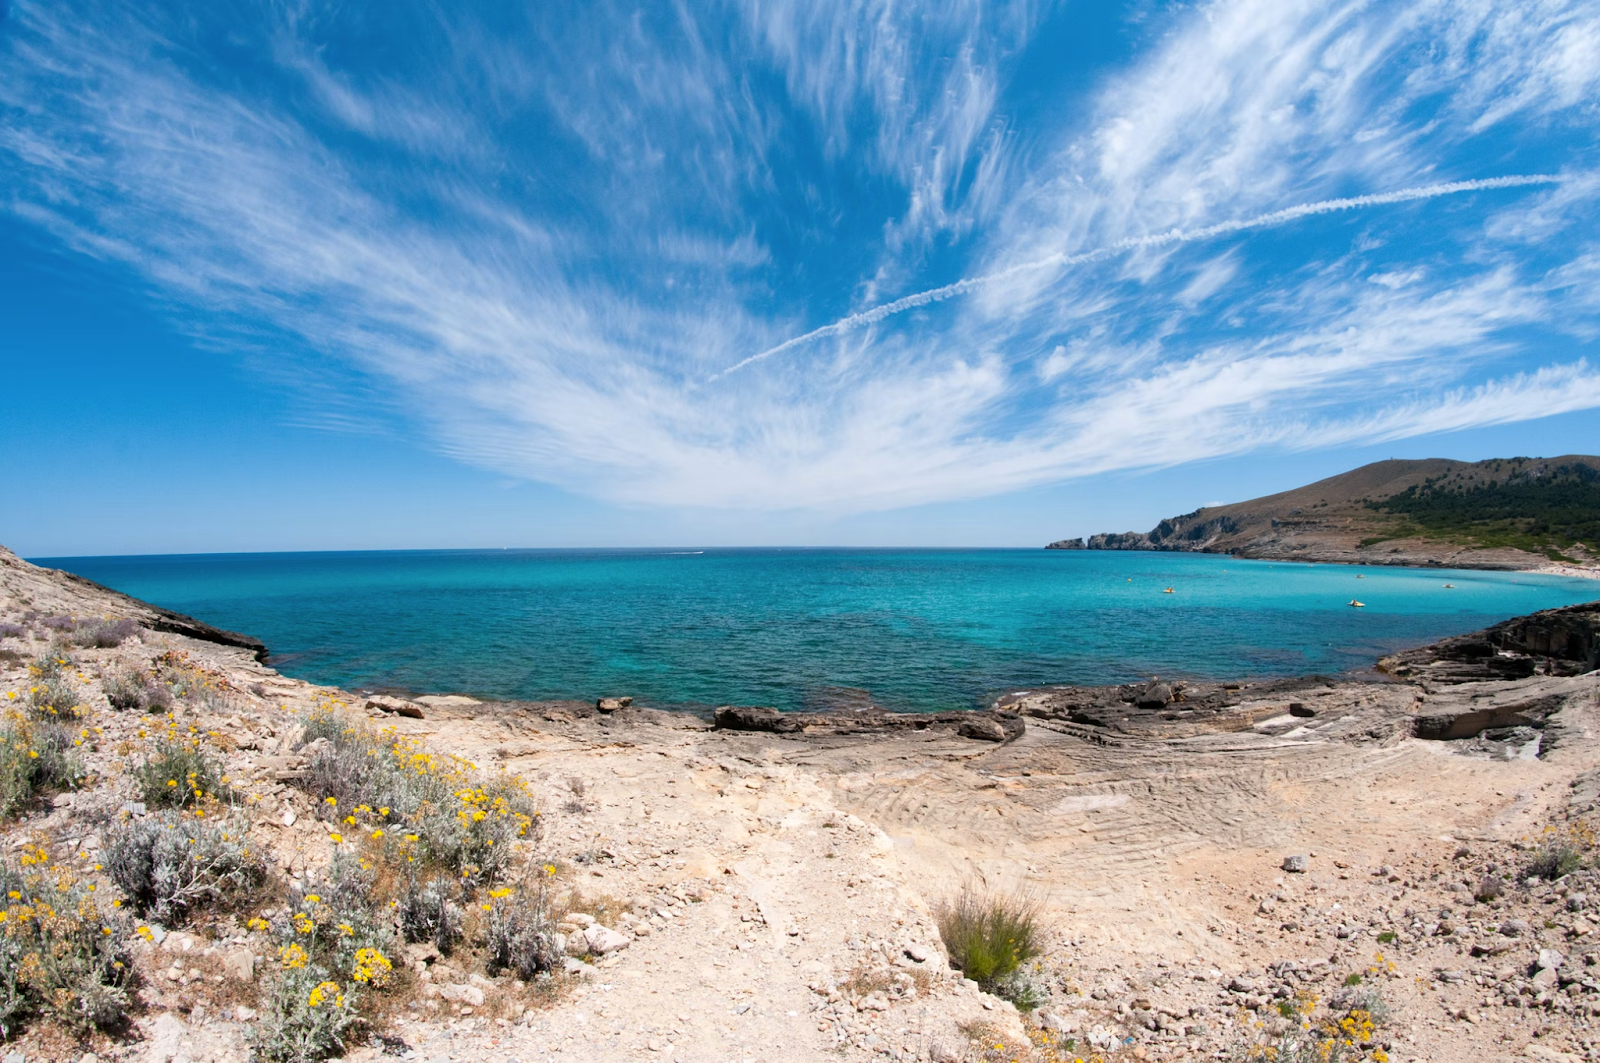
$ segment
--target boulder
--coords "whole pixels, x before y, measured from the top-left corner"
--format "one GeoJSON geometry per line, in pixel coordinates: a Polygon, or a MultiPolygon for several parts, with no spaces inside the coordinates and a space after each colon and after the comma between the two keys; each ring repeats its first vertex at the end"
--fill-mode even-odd
{"type": "Polygon", "coordinates": [[[1284,856],[1280,869],[1290,873],[1303,874],[1309,870],[1309,856],[1302,854],[1284,856]]]}
{"type": "Polygon", "coordinates": [[[482,989],[474,985],[466,984],[444,984],[439,987],[439,996],[448,1002],[468,1005],[474,1007],[480,1006],[484,1003],[485,997],[482,989]]]}
{"type": "Polygon", "coordinates": [[[728,705],[716,708],[714,715],[714,724],[717,729],[778,733],[793,733],[801,730],[802,722],[792,716],[767,707],[739,706],[728,705]]]}
{"type": "Polygon", "coordinates": [[[631,941],[628,937],[603,925],[595,924],[584,931],[582,936],[587,943],[589,952],[595,955],[606,955],[627,947],[631,941]]]}
{"type": "Polygon", "coordinates": [[[602,697],[597,700],[596,707],[600,713],[612,713],[630,707],[633,701],[631,695],[621,697],[602,697]]]}
{"type": "Polygon", "coordinates": [[[995,718],[976,717],[961,722],[957,728],[957,734],[961,737],[982,741],[1003,742],[1009,737],[1006,728],[995,718]]]}
{"type": "Polygon", "coordinates": [[[1153,678],[1136,697],[1134,702],[1138,708],[1160,708],[1172,702],[1174,697],[1172,686],[1153,678]]]}
{"type": "Polygon", "coordinates": [[[400,698],[382,695],[377,695],[369,698],[365,704],[368,709],[408,718],[419,719],[425,719],[422,707],[413,702],[400,698]]]}

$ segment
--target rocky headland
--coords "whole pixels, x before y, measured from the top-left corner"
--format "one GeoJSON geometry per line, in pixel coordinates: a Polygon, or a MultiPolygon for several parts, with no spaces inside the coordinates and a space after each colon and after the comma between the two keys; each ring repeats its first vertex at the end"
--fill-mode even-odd
{"type": "Polygon", "coordinates": [[[1162,521],[1149,532],[1106,533],[1051,543],[1046,549],[1137,550],[1223,553],[1250,559],[1490,569],[1594,572],[1600,559],[1600,457],[1575,455],[1546,459],[1499,459],[1470,463],[1441,459],[1381,461],[1290,491],[1238,503],[1207,507],[1162,521]]]}
{"type": "Polygon", "coordinates": [[[986,711],[911,718],[868,708],[802,715],[728,706],[710,720],[653,710],[613,691],[586,702],[485,702],[459,693],[400,699],[320,687],[275,673],[253,644],[0,553],[0,697],[28,779],[0,828],[0,865],[17,891],[7,903],[0,1008],[7,1061],[284,1059],[283,1030],[349,1013],[333,1055],[430,1061],[1177,1060],[1279,1058],[1447,1061],[1600,1059],[1600,882],[1593,829],[1600,799],[1600,604],[1551,611],[1384,659],[1370,678],[1311,677],[1011,690],[986,711]],[[964,889],[1029,899],[1041,949],[1006,986],[980,985],[952,969],[939,910],[964,889]],[[129,853],[181,868],[197,839],[251,863],[246,888],[168,896],[129,853]],[[95,961],[72,971],[25,957],[38,934],[58,944],[89,940],[95,961]],[[409,857],[426,851],[467,881],[407,889],[409,857]],[[392,756],[404,770],[390,807],[341,796],[370,792],[392,756]],[[210,766],[169,782],[162,780],[173,749],[190,749],[210,766]],[[408,813],[397,804],[436,777],[450,784],[408,813]],[[321,963],[327,978],[285,995],[321,963]],[[67,766],[41,774],[29,750],[67,766]],[[176,853],[139,842],[172,836],[176,853]]]}

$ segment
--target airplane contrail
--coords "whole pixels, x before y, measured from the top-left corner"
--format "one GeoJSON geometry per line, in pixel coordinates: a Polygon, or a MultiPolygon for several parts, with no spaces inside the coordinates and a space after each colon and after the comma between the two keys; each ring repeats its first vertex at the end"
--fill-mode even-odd
{"type": "Polygon", "coordinates": [[[848,316],[750,356],[705,379],[708,384],[756,363],[821,337],[840,334],[874,324],[896,314],[954,297],[1024,272],[1079,265],[1135,249],[1198,241],[1226,234],[1272,226],[1310,216],[1475,191],[1562,182],[1558,175],[1531,174],[1433,184],[1383,193],[1305,203],[1252,217],[1189,230],[1173,229],[1161,233],[1124,239],[1100,248],[1074,254],[1061,253],[906,296],[848,316]]]}

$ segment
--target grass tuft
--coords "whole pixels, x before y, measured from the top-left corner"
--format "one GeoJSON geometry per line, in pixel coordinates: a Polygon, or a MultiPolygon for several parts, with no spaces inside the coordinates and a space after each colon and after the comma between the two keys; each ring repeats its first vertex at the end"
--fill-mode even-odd
{"type": "MultiPolygon", "coordinates": [[[[1042,929],[1039,924],[1040,903],[1024,893],[999,894],[967,884],[952,899],[936,907],[935,918],[951,964],[986,989],[1005,995],[1027,988],[1025,965],[1043,952],[1042,929]]],[[[1023,997],[1031,1001],[1032,993],[1023,997]]]]}

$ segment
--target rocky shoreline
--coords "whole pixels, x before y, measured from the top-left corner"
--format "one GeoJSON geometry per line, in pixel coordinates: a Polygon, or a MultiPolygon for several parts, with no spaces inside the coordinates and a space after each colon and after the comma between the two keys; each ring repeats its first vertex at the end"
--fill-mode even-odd
{"type": "Polygon", "coordinates": [[[1554,610],[1386,659],[1376,682],[1319,677],[1228,683],[1165,682],[1007,692],[990,710],[915,718],[873,710],[796,714],[727,706],[712,720],[655,711],[618,696],[582,702],[480,702],[463,696],[363,697],[278,676],[246,644],[155,627],[172,619],[5,555],[0,559],[0,692],[35,701],[41,654],[70,656],[85,775],[0,826],[0,857],[44,859],[106,905],[133,903],[104,869],[119,836],[159,817],[137,789],[160,729],[175,728],[209,750],[239,801],[233,810],[268,876],[251,904],[217,907],[130,939],[127,1021],[89,1034],[39,1015],[8,1029],[6,1052],[23,1060],[242,1061],[255,1052],[291,954],[272,942],[294,899],[325,895],[352,832],[313,789],[336,744],[370,727],[424,756],[459,758],[489,786],[523,786],[536,805],[537,838],[517,850],[555,876],[563,957],[545,982],[520,980],[469,939],[453,952],[396,937],[384,953],[396,980],[365,994],[369,1027],[339,1051],[350,1060],[848,1060],[1241,1060],[1351,1022],[1350,1058],[1430,1061],[1600,1059],[1600,889],[1593,834],[1600,797],[1600,673],[1593,671],[1600,604],[1554,610]],[[1036,895],[1045,938],[1015,1003],[953,973],[938,928],[939,905],[970,883],[1036,895]],[[141,712],[117,680],[133,669],[168,677],[169,709],[141,712]]]}

